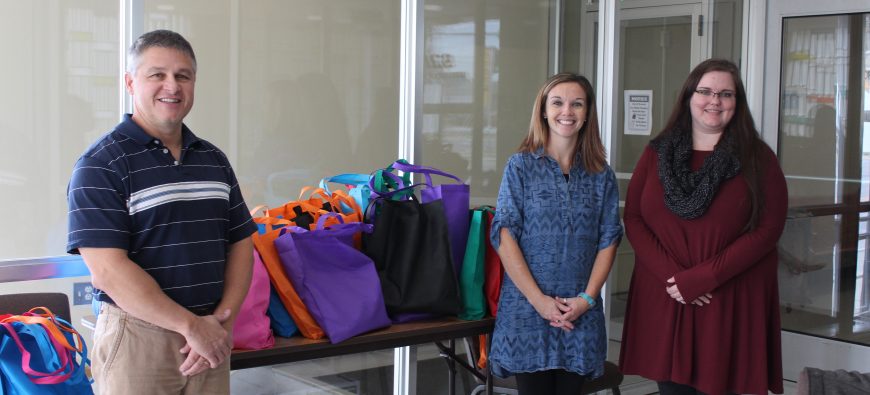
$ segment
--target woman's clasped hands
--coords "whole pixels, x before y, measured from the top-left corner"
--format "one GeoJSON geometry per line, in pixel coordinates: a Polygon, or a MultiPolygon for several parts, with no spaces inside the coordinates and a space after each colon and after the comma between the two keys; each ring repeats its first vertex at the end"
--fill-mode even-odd
{"type": "Polygon", "coordinates": [[[551,326],[559,328],[569,331],[574,329],[573,321],[577,320],[580,316],[588,310],[589,306],[587,302],[581,298],[577,297],[553,297],[542,294],[542,297],[533,305],[540,316],[549,321],[551,326]]]}
{"type": "MultiPolygon", "coordinates": [[[[675,282],[675,278],[672,277],[667,280],[668,286],[666,286],[666,291],[671,298],[678,302],[682,304],[686,304],[685,300],[681,294],[677,285],[675,282]]],[[[711,303],[712,294],[708,293],[703,294],[705,295],[700,296],[692,301],[691,303],[698,306],[703,306],[711,303]]]]}

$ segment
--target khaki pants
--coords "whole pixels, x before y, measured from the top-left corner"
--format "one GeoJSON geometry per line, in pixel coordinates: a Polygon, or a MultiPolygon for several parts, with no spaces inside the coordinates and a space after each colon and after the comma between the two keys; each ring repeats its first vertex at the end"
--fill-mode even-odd
{"type": "Polygon", "coordinates": [[[122,394],[174,395],[179,394],[229,394],[229,359],[217,368],[208,370],[192,377],[184,376],[178,371],[186,356],[178,351],[185,345],[185,339],[179,334],[156,326],[133,317],[112,304],[102,303],[94,334],[94,346],[91,354],[93,375],[95,382],[95,389],[101,394],[109,395],[122,394]]]}

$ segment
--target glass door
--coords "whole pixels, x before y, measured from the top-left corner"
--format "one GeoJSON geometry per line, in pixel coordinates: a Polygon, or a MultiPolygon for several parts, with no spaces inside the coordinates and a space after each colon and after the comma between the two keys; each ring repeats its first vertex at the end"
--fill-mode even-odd
{"type": "Polygon", "coordinates": [[[624,184],[619,186],[623,192],[638,158],[649,140],[660,130],[670,113],[680,87],[693,66],[702,60],[702,37],[697,34],[701,8],[701,4],[629,9],[621,11],[619,79],[618,91],[622,93],[618,98],[613,148],[609,155],[615,171],[621,174],[624,184]],[[637,111],[625,107],[628,102],[640,99],[650,99],[647,111],[637,111]],[[649,116],[647,120],[637,118],[649,116]]]}
{"type": "Polygon", "coordinates": [[[870,13],[793,17],[783,18],[778,137],[778,152],[789,186],[789,215],[780,244],[780,294],[783,329],[796,332],[870,346],[870,284],[867,280],[870,207],[870,98],[870,13]]]}
{"type": "MultiPolygon", "coordinates": [[[[669,115],[679,89],[693,66],[707,56],[707,37],[698,34],[703,7],[701,3],[636,7],[623,6],[620,11],[618,95],[619,103],[616,108],[612,146],[609,156],[611,165],[617,174],[622,201],[635,164],[647,143],[661,128],[669,115]],[[637,103],[638,99],[642,105],[625,108],[626,101],[637,103]]],[[[620,341],[626,300],[634,262],[634,253],[626,239],[621,245],[608,282],[608,290],[610,297],[610,339],[620,341]]],[[[597,45],[585,50],[585,70],[593,70],[596,63],[597,45]]],[[[588,13],[584,26],[596,27],[597,12],[593,10],[588,13]]]]}

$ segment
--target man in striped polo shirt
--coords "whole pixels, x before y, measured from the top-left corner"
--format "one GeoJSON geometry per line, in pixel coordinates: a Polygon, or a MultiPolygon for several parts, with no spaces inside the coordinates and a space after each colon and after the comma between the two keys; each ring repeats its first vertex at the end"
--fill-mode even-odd
{"type": "Polygon", "coordinates": [[[130,47],[125,84],[134,101],[134,112],[85,151],[76,164],[68,187],[69,219],[68,252],[81,255],[91,273],[96,297],[101,303],[92,353],[94,377],[99,391],[104,394],[205,393],[229,393],[229,364],[233,323],[250,284],[252,265],[252,233],[256,231],[227,157],[212,144],[195,136],[182,122],[193,106],[196,71],[195,55],[188,41],[172,31],[158,30],[144,34],[130,47]]]}

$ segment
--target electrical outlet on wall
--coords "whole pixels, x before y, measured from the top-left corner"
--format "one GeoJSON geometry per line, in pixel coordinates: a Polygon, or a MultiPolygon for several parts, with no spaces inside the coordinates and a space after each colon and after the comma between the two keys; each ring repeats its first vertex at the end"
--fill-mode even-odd
{"type": "Polygon", "coordinates": [[[74,287],[73,292],[73,305],[82,305],[91,304],[93,296],[93,285],[89,282],[78,282],[73,284],[74,287]]]}

